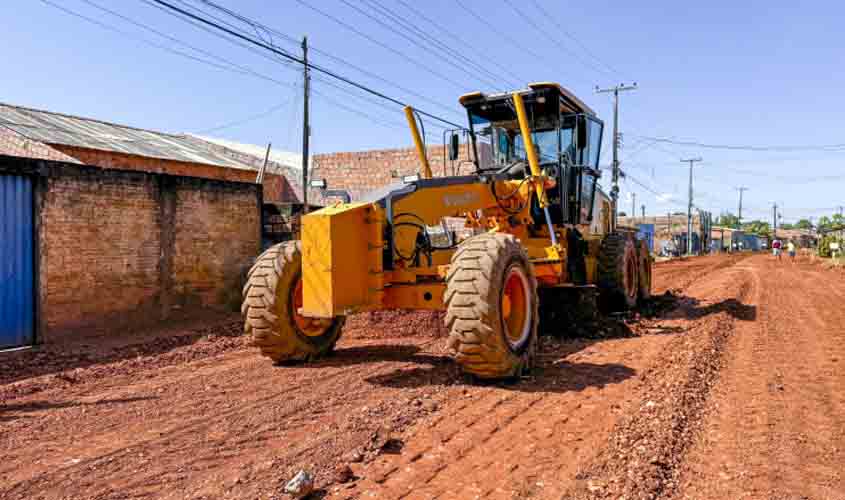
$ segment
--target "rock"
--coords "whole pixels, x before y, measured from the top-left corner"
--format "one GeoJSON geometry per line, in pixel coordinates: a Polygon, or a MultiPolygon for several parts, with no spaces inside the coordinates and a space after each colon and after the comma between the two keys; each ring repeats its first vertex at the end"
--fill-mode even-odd
{"type": "Polygon", "coordinates": [[[353,472],[349,466],[344,464],[340,464],[335,469],[335,481],[338,483],[346,483],[350,481],[355,477],[353,472]]]}
{"type": "Polygon", "coordinates": [[[358,463],[362,461],[364,457],[362,452],[358,450],[353,450],[343,456],[344,460],[351,463],[358,463]]]}
{"type": "Polygon", "coordinates": [[[301,470],[284,486],[284,492],[298,499],[304,498],[314,491],[314,483],[313,478],[308,472],[301,470]]]}
{"type": "Polygon", "coordinates": [[[438,409],[438,405],[436,401],[433,401],[429,400],[425,402],[423,406],[425,410],[429,412],[433,412],[437,410],[438,409]]]}

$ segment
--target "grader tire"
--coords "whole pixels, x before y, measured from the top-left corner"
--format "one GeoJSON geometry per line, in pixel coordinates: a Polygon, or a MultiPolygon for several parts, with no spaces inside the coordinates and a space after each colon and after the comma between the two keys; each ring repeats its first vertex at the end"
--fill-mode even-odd
{"type": "Polygon", "coordinates": [[[639,272],[638,276],[639,298],[641,301],[651,299],[652,271],[652,261],[649,247],[647,241],[641,239],[638,246],[638,268],[639,272]]]}
{"type": "Polygon", "coordinates": [[[633,238],[622,233],[611,233],[606,236],[602,242],[598,264],[598,283],[602,298],[603,305],[610,310],[623,310],[635,307],[640,291],[639,287],[638,252],[633,238]]]}
{"type": "Polygon", "coordinates": [[[531,366],[536,345],[539,312],[536,280],[526,252],[513,235],[491,233],[477,235],[464,241],[452,257],[444,299],[446,310],[445,324],[449,331],[449,345],[455,352],[455,359],[464,372],[485,379],[508,378],[518,376],[531,366]]]}
{"type": "Polygon", "coordinates": [[[330,352],[339,338],[346,317],[341,316],[328,320],[313,320],[299,315],[297,311],[301,303],[301,242],[289,241],[272,246],[259,256],[249,272],[243,291],[242,313],[245,321],[245,333],[252,336],[252,343],[260,349],[261,353],[277,363],[288,361],[309,361],[330,352]]]}

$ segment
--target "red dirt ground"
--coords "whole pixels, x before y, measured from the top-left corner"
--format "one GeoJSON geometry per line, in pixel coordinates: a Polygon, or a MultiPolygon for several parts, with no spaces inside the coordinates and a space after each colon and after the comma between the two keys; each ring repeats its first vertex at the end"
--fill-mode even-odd
{"type": "Polygon", "coordinates": [[[0,499],[287,498],[281,488],[300,468],[313,472],[318,488],[314,498],[791,498],[845,499],[845,402],[844,281],[840,272],[806,262],[774,262],[768,255],[702,257],[661,263],[655,269],[655,291],[672,290],[673,296],[658,299],[657,313],[631,317],[614,327],[615,338],[558,340],[544,337],[537,370],[516,384],[481,384],[462,376],[448,356],[439,315],[387,313],[351,318],[335,355],[310,365],[275,367],[245,344],[236,319],[184,329],[162,330],[128,340],[68,344],[0,358],[0,499]]]}

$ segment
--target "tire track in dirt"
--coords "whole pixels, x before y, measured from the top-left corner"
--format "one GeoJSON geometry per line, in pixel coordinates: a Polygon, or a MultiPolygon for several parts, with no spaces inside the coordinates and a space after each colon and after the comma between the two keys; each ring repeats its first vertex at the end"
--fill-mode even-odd
{"type": "Polygon", "coordinates": [[[498,404],[509,389],[505,387],[487,387],[482,398],[472,405],[457,408],[434,425],[410,429],[402,454],[381,456],[375,464],[360,467],[356,472],[363,478],[354,488],[335,491],[332,495],[339,498],[517,498],[521,496],[541,498],[560,498],[572,484],[578,466],[589,462],[602,447],[617,418],[634,410],[639,401],[637,388],[644,373],[674,339],[668,335],[656,335],[627,339],[616,339],[596,343],[590,349],[559,359],[545,361],[541,366],[558,363],[568,367],[551,375],[565,384],[567,379],[583,378],[583,388],[558,391],[549,390],[547,380],[543,385],[547,389],[536,393],[531,392],[531,381],[524,381],[512,389],[516,395],[506,399],[507,404],[498,404]],[[622,376],[607,378],[603,382],[595,367],[611,365],[622,376]]]}
{"type": "Polygon", "coordinates": [[[799,263],[781,263],[760,256],[752,264],[762,284],[758,321],[743,326],[733,343],[720,387],[708,409],[709,419],[686,466],[682,496],[696,498],[788,498],[833,499],[845,498],[845,479],[840,465],[845,462],[845,433],[841,424],[845,418],[845,380],[842,375],[842,364],[845,360],[845,338],[841,326],[845,317],[838,294],[842,287],[840,278],[799,263]]]}
{"type": "MultiPolygon", "coordinates": [[[[48,498],[264,498],[277,496],[284,483],[301,467],[315,472],[322,495],[353,498],[369,491],[391,499],[467,496],[555,498],[572,486],[578,468],[595,459],[620,418],[638,409],[651,369],[694,322],[680,318],[658,321],[669,326],[659,330],[679,334],[598,340],[544,341],[538,371],[518,384],[477,384],[461,376],[445,352],[445,339],[420,336],[394,339],[387,330],[372,332],[377,340],[343,339],[335,356],[305,366],[277,367],[226,338],[223,351],[202,341],[166,352],[98,364],[93,357],[84,368],[42,376],[0,387],[0,391],[34,384],[40,392],[14,393],[0,404],[0,497],[13,499],[48,498]],[[350,464],[359,480],[336,479],[335,466],[350,464]]],[[[684,273],[723,272],[733,264],[706,259],[686,262],[684,273]]],[[[659,265],[654,276],[659,284],[663,272],[659,265]]],[[[640,332],[659,322],[643,322],[640,332]]]]}
{"type": "Polygon", "coordinates": [[[618,422],[595,460],[581,467],[576,476],[577,481],[562,498],[661,498],[671,495],[677,487],[680,467],[701,422],[702,412],[711,389],[717,381],[724,351],[737,323],[752,320],[756,287],[749,271],[742,266],[720,267],[720,272],[706,276],[689,287],[688,294],[699,299],[687,298],[671,316],[684,333],[674,337],[663,353],[643,376],[638,404],[618,422]]]}
{"type": "MultiPolygon", "coordinates": [[[[35,439],[42,444],[53,441],[57,452],[53,463],[43,459],[36,470],[30,470],[32,480],[4,481],[3,498],[31,498],[33,490],[55,495],[63,490],[76,489],[94,497],[105,489],[119,495],[160,488],[160,470],[177,471],[176,483],[190,475],[195,480],[204,475],[213,482],[221,469],[243,464],[245,460],[236,455],[251,454],[245,462],[254,463],[266,460],[281,468],[338,439],[338,434],[356,425],[360,427],[360,444],[380,426],[379,418],[346,414],[343,409],[359,406],[355,396],[361,396],[361,403],[377,403],[397,391],[386,388],[374,391],[361,383],[362,389],[350,388],[350,381],[384,373],[401,365],[414,364],[406,349],[396,356],[404,362],[375,368],[371,363],[338,364],[337,359],[290,370],[274,368],[261,358],[231,359],[202,376],[191,372],[190,367],[183,367],[184,379],[178,370],[167,371],[165,380],[152,381],[152,385],[179,386],[175,392],[164,397],[184,397],[188,402],[173,401],[173,406],[161,411],[161,401],[152,402],[149,406],[158,410],[152,419],[144,418],[113,427],[104,433],[101,424],[89,433],[82,431],[79,436],[82,440],[60,448],[57,444],[65,439],[61,433],[42,434],[35,439]],[[284,389],[268,391],[260,377],[241,380],[240,372],[269,374],[271,380],[283,382],[284,389]],[[209,383],[210,377],[218,380],[219,390],[213,391],[209,400],[199,400],[192,390],[209,383]],[[309,425],[321,418],[327,430],[314,437],[309,425]],[[149,465],[139,454],[157,457],[156,467],[140,473],[149,465]],[[227,394],[232,392],[242,399],[242,393],[252,395],[246,402],[234,401],[227,394]],[[99,477],[106,480],[80,488],[87,484],[84,477],[99,477]],[[86,434],[91,434],[93,439],[85,440],[86,434]],[[68,457],[76,457],[68,464],[68,457]]],[[[134,393],[146,393],[151,383],[144,381],[120,391],[134,393]]],[[[110,419],[111,415],[89,414],[82,418],[87,422],[110,419]]],[[[395,399],[395,406],[401,405],[403,399],[430,390],[422,388],[395,399]]],[[[16,467],[0,471],[0,478],[8,479],[16,467]]],[[[3,443],[14,450],[25,450],[26,446],[3,443]]],[[[445,358],[432,356],[431,362],[446,363],[445,358]]],[[[176,499],[189,496],[182,490],[177,490],[176,499]]],[[[23,456],[5,463],[24,463],[23,456]]],[[[451,375],[444,370],[443,381],[451,375]]],[[[142,409],[137,415],[148,416],[142,409]]],[[[341,348],[339,357],[345,357],[341,348]]]]}

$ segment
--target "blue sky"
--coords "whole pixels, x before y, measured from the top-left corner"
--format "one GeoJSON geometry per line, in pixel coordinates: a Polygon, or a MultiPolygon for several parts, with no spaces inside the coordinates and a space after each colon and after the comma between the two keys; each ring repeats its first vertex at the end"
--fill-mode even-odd
{"type": "MultiPolygon", "coordinates": [[[[696,169],[696,206],[715,212],[737,209],[736,186],[746,186],[744,218],[771,218],[771,203],[780,203],[785,220],[828,214],[845,202],[844,152],[803,150],[786,152],[723,150],[652,142],[645,136],[720,145],[821,145],[845,143],[840,122],[845,114],[842,21],[845,5],[840,2],[731,1],[691,2],[537,1],[552,17],[548,17],[529,0],[461,0],[465,6],[518,42],[505,39],[453,1],[405,2],[467,43],[461,52],[494,75],[489,77],[464,63],[448,64],[442,55],[429,54],[349,6],[373,12],[365,0],[322,0],[309,2],[392,48],[386,50],[295,1],[217,0],[296,39],[307,33],[311,45],[425,97],[424,100],[314,52],[311,60],[434,113],[461,121],[456,97],[467,91],[514,87],[505,82],[557,81],[573,90],[605,119],[608,139],[612,120],[610,96],[593,94],[593,86],[636,81],[640,89],[622,96],[623,168],[648,189],[629,180],[622,184],[623,208],[629,210],[631,192],[650,214],[686,209],[687,169],[678,159],[698,155],[705,159],[696,169]],[[519,7],[540,30],[513,10],[508,1],[519,7]]],[[[0,101],[81,115],[170,132],[196,132],[235,122],[241,123],[208,134],[250,143],[272,142],[277,149],[300,150],[300,139],[299,68],[267,59],[174,18],[139,0],[90,0],[261,75],[237,74],[181,57],[82,20],[36,0],[10,0],[0,35],[7,71],[0,86],[0,101]]],[[[318,152],[405,146],[411,143],[400,108],[386,108],[315,79],[312,146],[318,152]]],[[[82,0],[50,0],[126,33],[203,58],[209,57],[105,13],[82,0]]],[[[411,13],[397,0],[378,0],[433,35],[439,35],[420,14],[411,13]]],[[[273,41],[289,51],[298,48],[275,35],[273,41]]],[[[458,42],[441,33],[437,39],[457,48],[458,42]]],[[[603,163],[610,163],[610,148],[604,148],[603,163]]]]}

